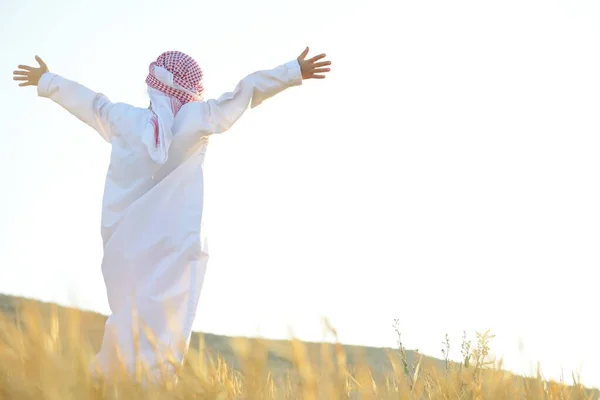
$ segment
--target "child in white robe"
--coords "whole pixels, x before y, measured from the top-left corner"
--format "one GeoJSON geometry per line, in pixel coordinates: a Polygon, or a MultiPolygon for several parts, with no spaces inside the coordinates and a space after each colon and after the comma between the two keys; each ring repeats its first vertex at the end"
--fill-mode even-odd
{"type": "Polygon", "coordinates": [[[208,254],[202,228],[203,190],[203,162],[209,135],[224,132],[232,126],[249,107],[253,108],[285,89],[302,84],[303,79],[322,79],[330,69],[323,53],[307,60],[307,48],[297,59],[270,70],[258,71],[242,79],[233,92],[227,93],[215,100],[203,101],[202,70],[192,58],[180,52],[167,51],[151,64],[146,81],[151,104],[149,108],[140,108],[121,103],[112,103],[107,97],[49,71],[45,63],[37,56],[38,68],[21,65],[14,73],[14,80],[21,81],[20,86],[37,86],[38,95],[52,100],[97,131],[112,148],[103,199],[101,230],[104,249],[102,268],[111,314],[107,320],[101,349],[93,365],[95,373],[107,376],[124,366],[131,374],[141,365],[151,370],[153,376],[173,373],[182,363],[187,350],[208,260],[208,254]]]}

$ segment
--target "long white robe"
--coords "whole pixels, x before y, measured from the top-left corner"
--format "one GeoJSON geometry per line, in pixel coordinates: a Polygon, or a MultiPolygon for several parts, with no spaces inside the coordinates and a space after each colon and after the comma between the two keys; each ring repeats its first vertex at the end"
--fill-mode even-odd
{"type": "Polygon", "coordinates": [[[97,131],[112,147],[103,200],[101,228],[104,248],[102,267],[111,313],[106,323],[102,346],[96,361],[97,371],[104,375],[110,373],[118,357],[130,372],[135,372],[136,360],[151,368],[162,366],[168,353],[176,364],[182,362],[187,349],[208,260],[208,252],[201,227],[203,203],[203,161],[210,134],[226,132],[249,107],[254,108],[270,97],[288,88],[303,83],[299,63],[294,60],[271,70],[258,71],[241,80],[233,92],[224,94],[219,99],[185,104],[176,116],[171,131],[172,137],[156,145],[150,110],[112,102],[105,96],[53,73],[43,74],[38,86],[38,95],[49,98],[97,131]]]}

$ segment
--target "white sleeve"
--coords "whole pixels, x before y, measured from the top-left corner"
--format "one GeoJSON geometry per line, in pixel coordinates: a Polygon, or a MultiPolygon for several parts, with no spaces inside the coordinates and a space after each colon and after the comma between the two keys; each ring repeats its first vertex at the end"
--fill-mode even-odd
{"type": "Polygon", "coordinates": [[[181,110],[175,122],[175,129],[180,132],[188,132],[202,136],[225,132],[238,120],[249,107],[254,108],[271,97],[293,86],[298,86],[302,84],[301,70],[298,61],[294,60],[270,70],[259,71],[249,75],[240,81],[233,92],[226,93],[217,99],[210,100],[203,102],[195,102],[187,103],[181,110]]]}
{"type": "Polygon", "coordinates": [[[38,95],[41,97],[49,98],[61,106],[82,121],[97,131],[107,142],[111,142],[111,112],[115,105],[105,96],[91,90],[76,82],[71,81],[53,73],[48,72],[41,77],[37,87],[38,95]]]}

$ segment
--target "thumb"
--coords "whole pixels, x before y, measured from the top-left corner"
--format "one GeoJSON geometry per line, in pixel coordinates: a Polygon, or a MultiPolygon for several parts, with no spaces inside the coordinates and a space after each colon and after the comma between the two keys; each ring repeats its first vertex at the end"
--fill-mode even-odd
{"type": "Polygon", "coordinates": [[[42,68],[47,70],[48,69],[46,64],[45,63],[40,57],[36,55],[35,58],[38,63],[40,66],[42,68]]]}
{"type": "Polygon", "coordinates": [[[309,50],[309,47],[306,47],[305,49],[298,58],[298,59],[303,60],[305,59],[308,54],[309,50]]]}

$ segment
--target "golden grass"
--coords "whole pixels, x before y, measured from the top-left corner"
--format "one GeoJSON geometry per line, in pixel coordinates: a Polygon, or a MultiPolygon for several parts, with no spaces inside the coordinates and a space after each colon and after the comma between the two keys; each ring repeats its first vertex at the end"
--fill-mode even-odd
{"type": "Polygon", "coordinates": [[[293,340],[286,355],[292,362],[293,368],[285,372],[268,370],[268,348],[259,341],[238,340],[235,346],[240,368],[234,371],[220,356],[209,356],[201,339],[199,347],[190,350],[185,365],[181,370],[177,384],[170,382],[150,387],[140,384],[141,374],[132,379],[123,373],[118,381],[109,384],[96,381],[90,377],[88,367],[96,349],[88,334],[90,322],[83,312],[52,307],[45,314],[33,302],[22,307],[17,318],[5,317],[0,318],[0,399],[50,399],[54,400],[87,399],[317,399],[586,399],[598,398],[596,392],[589,391],[576,382],[569,386],[562,383],[546,382],[540,377],[528,379],[509,374],[487,359],[491,335],[487,333],[478,334],[474,347],[464,339],[462,349],[463,363],[453,363],[448,358],[448,346],[443,353],[447,361],[441,368],[430,363],[426,357],[418,356],[415,363],[410,363],[400,339],[398,350],[389,353],[390,367],[386,374],[375,374],[363,363],[349,365],[342,345],[323,343],[317,360],[308,356],[306,344],[293,340]]]}

